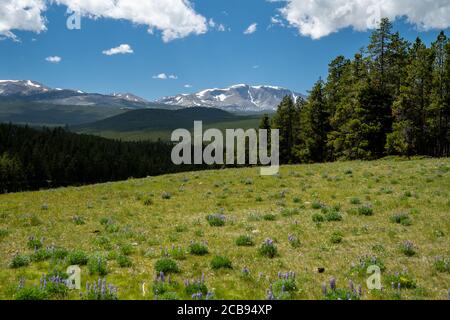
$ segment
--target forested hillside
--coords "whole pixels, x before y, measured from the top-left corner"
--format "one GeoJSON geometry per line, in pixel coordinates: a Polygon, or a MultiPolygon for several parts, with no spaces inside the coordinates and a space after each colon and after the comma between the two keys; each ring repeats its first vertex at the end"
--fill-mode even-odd
{"type": "MultiPolygon", "coordinates": [[[[171,160],[172,144],[163,142],[122,142],[93,136],[73,134],[60,128],[36,130],[31,128],[5,124],[0,124],[0,193],[32,189],[123,180],[133,177],[141,177],[189,170],[193,167],[183,166],[175,166],[171,160]]],[[[197,166],[198,170],[203,166],[197,166]]]]}
{"type": "Polygon", "coordinates": [[[280,105],[277,114],[270,123],[268,116],[262,120],[261,127],[280,129],[282,163],[317,162],[362,159],[374,159],[389,155],[425,155],[439,157],[450,156],[450,43],[443,31],[429,47],[419,38],[413,43],[409,43],[397,32],[393,32],[391,22],[387,19],[383,19],[378,29],[373,32],[369,45],[351,59],[339,56],[329,64],[329,71],[327,80],[320,79],[311,90],[307,101],[301,100],[295,102],[287,96],[280,105]]]}

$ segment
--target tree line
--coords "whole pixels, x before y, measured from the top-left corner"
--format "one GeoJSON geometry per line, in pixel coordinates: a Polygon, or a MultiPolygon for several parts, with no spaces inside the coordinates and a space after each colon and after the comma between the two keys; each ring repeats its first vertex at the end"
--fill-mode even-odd
{"type": "Polygon", "coordinates": [[[69,132],[62,128],[49,128],[35,129],[25,126],[20,126],[9,124],[0,124],[0,193],[11,192],[72,185],[79,185],[112,181],[125,180],[131,177],[138,178],[176,172],[205,169],[205,166],[174,165],[171,160],[172,143],[159,141],[155,142],[123,142],[87,135],[80,135],[69,132]]]}
{"type": "Polygon", "coordinates": [[[362,49],[350,59],[340,55],[330,63],[327,80],[318,80],[309,93],[308,99],[295,101],[290,97],[285,97],[279,106],[277,112],[271,120],[267,114],[261,121],[260,129],[280,129],[280,163],[304,163],[362,159],[369,160],[380,158],[388,155],[448,157],[450,153],[450,42],[444,32],[440,33],[436,40],[429,47],[418,37],[413,44],[402,38],[399,32],[393,32],[393,27],[389,19],[382,19],[378,27],[371,35],[369,45],[362,49]]]}

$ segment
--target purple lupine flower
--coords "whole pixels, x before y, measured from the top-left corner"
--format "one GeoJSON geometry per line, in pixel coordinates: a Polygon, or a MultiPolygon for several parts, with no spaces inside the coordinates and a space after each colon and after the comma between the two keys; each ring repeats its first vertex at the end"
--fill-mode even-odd
{"type": "Polygon", "coordinates": [[[359,297],[362,297],[362,292],[363,294],[362,290],[362,286],[360,285],[358,285],[358,293],[359,297]]]}
{"type": "Polygon", "coordinates": [[[268,300],[275,300],[275,297],[272,290],[268,290],[268,300]]]}
{"type": "Polygon", "coordinates": [[[355,292],[354,284],[352,280],[350,280],[349,283],[349,288],[351,292],[355,292]]]}
{"type": "Polygon", "coordinates": [[[332,291],[336,290],[336,280],[334,277],[330,279],[330,286],[331,290],[334,290],[332,291]]]}
{"type": "Polygon", "coordinates": [[[250,271],[248,267],[244,267],[242,270],[242,273],[245,275],[249,275],[250,273],[250,271]]]}
{"type": "Polygon", "coordinates": [[[204,295],[200,292],[198,293],[196,293],[192,295],[192,299],[195,300],[201,300],[203,296],[204,295]]]}

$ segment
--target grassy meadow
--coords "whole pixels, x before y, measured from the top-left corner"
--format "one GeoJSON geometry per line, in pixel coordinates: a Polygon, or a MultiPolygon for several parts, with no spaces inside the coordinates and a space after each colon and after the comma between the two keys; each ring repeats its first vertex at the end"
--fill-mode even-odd
{"type": "Polygon", "coordinates": [[[450,159],[420,159],[414,160],[386,159],[373,162],[348,162],[282,167],[279,177],[261,177],[257,168],[239,169],[186,173],[81,187],[63,188],[45,191],[0,195],[0,299],[22,299],[26,298],[65,299],[90,298],[77,291],[51,290],[42,295],[38,289],[42,275],[64,275],[65,268],[77,262],[81,267],[81,293],[86,293],[85,283],[105,279],[117,288],[117,299],[214,299],[331,299],[342,298],[381,299],[447,299],[450,287],[450,159]],[[368,290],[366,268],[374,264],[380,267],[383,290],[368,290]],[[322,283],[329,284],[331,278],[336,278],[336,289],[323,292],[322,283]]]}

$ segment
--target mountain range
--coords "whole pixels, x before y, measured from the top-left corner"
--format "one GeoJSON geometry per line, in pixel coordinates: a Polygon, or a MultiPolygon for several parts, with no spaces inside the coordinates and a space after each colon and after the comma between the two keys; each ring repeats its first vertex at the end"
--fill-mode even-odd
{"type": "Polygon", "coordinates": [[[233,112],[254,112],[275,111],[278,105],[285,96],[291,96],[295,101],[299,98],[306,98],[302,94],[294,92],[288,89],[274,86],[252,86],[245,84],[240,84],[221,89],[217,88],[213,89],[208,89],[192,94],[182,94],[170,97],[166,97],[156,101],[163,104],[184,107],[207,107],[216,108],[233,112]]]}
{"type": "Polygon", "coordinates": [[[103,106],[127,109],[137,109],[161,106],[157,103],[153,103],[129,93],[116,93],[107,95],[95,93],[86,93],[80,90],[74,90],[55,88],[51,88],[40,83],[30,80],[0,80],[0,101],[22,101],[64,106],[103,106]]]}
{"type": "Polygon", "coordinates": [[[231,112],[266,112],[275,111],[278,105],[285,96],[290,96],[295,100],[300,97],[305,98],[302,94],[280,87],[263,85],[259,86],[252,86],[245,84],[234,85],[224,89],[208,89],[192,94],[181,94],[156,100],[152,102],[146,100],[131,93],[114,93],[110,94],[88,93],[78,90],[51,88],[38,82],[30,80],[0,80],[0,101],[29,102],[63,106],[95,106],[134,110],[147,108],[178,109],[196,107],[207,107],[220,109],[231,112]]]}
{"type": "Polygon", "coordinates": [[[216,123],[225,123],[232,128],[231,123],[247,128],[257,126],[260,112],[270,113],[275,111],[281,100],[286,96],[290,96],[294,99],[304,98],[303,95],[284,88],[272,86],[252,86],[244,84],[236,85],[221,89],[208,89],[192,94],[182,94],[153,101],[149,101],[131,93],[114,93],[110,94],[88,93],[78,90],[53,88],[32,80],[0,80],[0,122],[8,123],[27,124],[35,126],[70,126],[82,131],[94,133],[99,132],[133,132],[140,131],[153,132],[157,130],[164,131],[164,138],[172,127],[166,122],[172,122],[177,125],[186,125],[186,121],[180,119],[184,117],[188,120],[203,120],[216,123]],[[187,112],[164,112],[178,110],[187,112]],[[132,111],[146,111],[150,111],[141,113],[132,111]],[[240,118],[236,114],[244,116],[240,118]]]}

